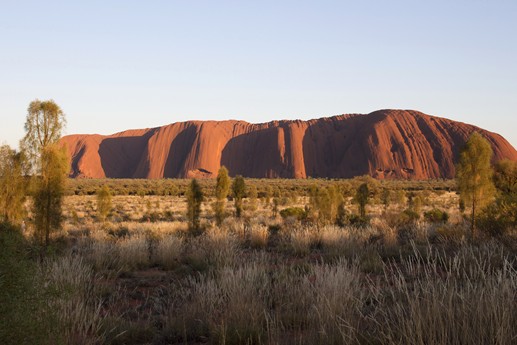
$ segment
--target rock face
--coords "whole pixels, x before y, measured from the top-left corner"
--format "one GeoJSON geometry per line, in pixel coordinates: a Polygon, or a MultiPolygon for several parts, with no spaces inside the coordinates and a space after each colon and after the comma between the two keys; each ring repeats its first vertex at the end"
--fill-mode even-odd
{"type": "Polygon", "coordinates": [[[126,131],[107,136],[95,135],[70,135],[62,138],[62,143],[67,146],[71,161],[71,176],[95,178],[160,178],[215,177],[221,165],[226,166],[232,176],[238,175],[261,178],[300,178],[313,177],[346,178],[367,174],[377,178],[409,178],[414,179],[453,178],[459,151],[471,133],[478,130],[491,144],[494,152],[494,161],[505,158],[517,161],[517,151],[501,136],[470,125],[409,110],[380,110],[366,115],[350,114],[312,120],[276,121],[260,124],[252,124],[241,121],[192,121],[176,123],[157,128],[126,131]]]}

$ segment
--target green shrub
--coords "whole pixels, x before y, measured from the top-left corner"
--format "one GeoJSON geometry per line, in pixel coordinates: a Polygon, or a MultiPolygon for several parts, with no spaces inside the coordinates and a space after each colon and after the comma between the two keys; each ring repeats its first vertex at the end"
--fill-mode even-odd
{"type": "Polygon", "coordinates": [[[399,223],[401,224],[405,224],[414,222],[420,219],[420,214],[410,209],[405,209],[399,216],[399,223]]]}
{"type": "Polygon", "coordinates": [[[446,212],[435,208],[429,211],[425,212],[424,213],[424,217],[426,221],[433,223],[446,223],[449,219],[449,214],[446,212]]]}
{"type": "Polygon", "coordinates": [[[305,219],[307,214],[306,213],[305,209],[304,209],[300,207],[292,207],[281,210],[280,213],[281,217],[284,219],[291,217],[298,219],[296,220],[301,220],[305,219]]]}
{"type": "Polygon", "coordinates": [[[510,202],[503,200],[497,200],[499,201],[487,207],[480,215],[477,220],[478,226],[480,230],[489,235],[495,237],[499,237],[504,235],[511,229],[517,227],[517,201],[510,202]]]}

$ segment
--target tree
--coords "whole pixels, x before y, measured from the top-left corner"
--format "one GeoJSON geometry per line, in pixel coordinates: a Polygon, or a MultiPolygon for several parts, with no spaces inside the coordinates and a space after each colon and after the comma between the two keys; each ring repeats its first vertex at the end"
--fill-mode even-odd
{"type": "Polygon", "coordinates": [[[471,238],[475,237],[476,218],[477,212],[482,210],[492,199],[495,193],[495,188],[492,180],[493,172],[491,165],[492,150],[489,142],[478,133],[474,132],[468,139],[464,148],[461,152],[459,162],[456,168],[456,179],[461,198],[471,209],[471,238]]]}
{"type": "Polygon", "coordinates": [[[204,200],[204,196],[201,187],[196,179],[192,179],[190,186],[187,191],[187,217],[189,221],[189,226],[191,230],[197,231],[200,229],[200,225],[201,205],[204,200]]]}
{"type": "Polygon", "coordinates": [[[30,103],[25,124],[26,134],[19,144],[22,150],[27,156],[32,166],[31,170],[40,176],[35,176],[36,180],[34,194],[33,211],[35,219],[36,233],[48,247],[50,231],[61,227],[61,212],[62,200],[68,167],[67,155],[63,148],[58,146],[58,142],[66,122],[63,111],[53,100],[45,101],[36,100],[30,103]]]}
{"type": "Polygon", "coordinates": [[[214,211],[217,225],[221,225],[223,220],[225,216],[224,211],[227,197],[229,192],[230,184],[230,179],[228,175],[228,170],[222,165],[218,172],[216,180],[216,186],[215,193],[216,201],[212,206],[214,211]]]}
{"type": "Polygon", "coordinates": [[[236,218],[240,218],[242,214],[242,201],[245,195],[246,191],[246,187],[245,182],[243,177],[239,175],[237,175],[234,180],[232,186],[232,188],[234,200],[236,212],[236,218]]]}
{"type": "Polygon", "coordinates": [[[337,221],[339,205],[343,202],[343,198],[338,189],[337,186],[333,185],[323,188],[319,188],[313,185],[310,191],[310,209],[311,211],[309,216],[314,219],[316,218],[320,223],[325,224],[332,223],[337,221]]]}
{"type": "Polygon", "coordinates": [[[493,236],[503,236],[508,230],[517,228],[517,162],[506,160],[497,162],[494,168],[494,183],[497,190],[497,195],[495,201],[486,207],[481,213],[477,222],[479,228],[493,236]]]}
{"type": "Polygon", "coordinates": [[[341,201],[338,206],[337,211],[336,222],[335,220],[337,226],[344,227],[349,222],[349,218],[344,201],[341,201]]]}
{"type": "Polygon", "coordinates": [[[381,201],[384,207],[384,213],[387,213],[387,211],[390,205],[392,197],[392,193],[390,189],[389,188],[385,188],[382,190],[381,197],[381,201]]]}
{"type": "Polygon", "coordinates": [[[65,150],[56,144],[51,144],[42,149],[41,156],[41,175],[36,178],[36,186],[33,198],[33,209],[35,220],[36,235],[45,246],[48,246],[50,233],[52,231],[60,228],[62,219],[62,202],[67,172],[69,167],[68,158],[65,150]]]}
{"type": "Polygon", "coordinates": [[[0,147],[0,220],[12,223],[16,223],[20,222],[24,215],[25,211],[24,207],[26,191],[26,182],[23,175],[25,158],[23,154],[12,149],[7,144],[0,147]]]}
{"type": "Polygon", "coordinates": [[[504,195],[517,195],[517,162],[512,161],[505,159],[500,161],[495,165],[494,178],[495,187],[504,195]]]}
{"type": "Polygon", "coordinates": [[[253,212],[257,210],[258,206],[258,191],[256,186],[252,184],[249,188],[248,190],[248,194],[249,202],[248,209],[253,212]]]}
{"type": "Polygon", "coordinates": [[[105,185],[97,191],[97,209],[98,217],[100,221],[104,222],[111,211],[112,209],[112,197],[111,192],[108,186],[106,185],[105,185]]]}
{"type": "Polygon", "coordinates": [[[57,142],[60,138],[63,130],[66,125],[65,115],[58,105],[53,100],[41,101],[37,99],[30,103],[25,124],[26,135],[22,140],[20,144],[21,149],[27,156],[32,165],[32,168],[38,173],[41,168],[41,158],[42,150],[48,146],[57,142]]]}
{"type": "Polygon", "coordinates": [[[357,190],[356,195],[356,200],[359,206],[359,211],[361,219],[366,217],[366,204],[368,203],[369,195],[369,191],[368,184],[366,183],[362,183],[357,190]]]}

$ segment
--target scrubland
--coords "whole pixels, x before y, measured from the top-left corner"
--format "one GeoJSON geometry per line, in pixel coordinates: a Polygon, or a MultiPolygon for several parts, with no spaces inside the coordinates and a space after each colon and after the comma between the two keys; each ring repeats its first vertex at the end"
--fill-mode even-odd
{"type": "MultiPolygon", "coordinates": [[[[4,343],[24,343],[19,339],[29,339],[28,343],[71,344],[427,344],[516,344],[517,340],[517,234],[516,228],[495,239],[480,232],[475,240],[469,240],[469,225],[458,209],[458,198],[450,181],[411,185],[406,182],[391,182],[392,201],[383,205],[379,196],[372,198],[366,208],[368,219],[337,225],[331,221],[279,215],[283,209],[309,206],[309,181],[277,181],[270,196],[267,180],[257,180],[258,198],[245,198],[243,217],[236,219],[231,198],[226,203],[226,218],[220,226],[215,225],[209,181],[203,186],[209,198],[203,202],[200,231],[194,232],[188,227],[183,183],[168,182],[159,192],[148,192],[152,186],[139,193],[120,192],[112,197],[112,210],[105,222],[98,219],[95,196],[88,192],[90,185],[70,187],[64,206],[64,227],[52,235],[52,245],[43,256],[34,243],[30,224],[22,236],[8,237],[7,232],[20,234],[18,229],[2,229],[2,247],[17,253],[18,258],[1,255],[0,264],[18,267],[12,277],[0,277],[12,304],[0,306],[5,319],[0,326],[0,337],[9,329],[13,336],[4,343]],[[434,209],[447,212],[448,219],[437,219],[423,214],[434,209]],[[407,196],[411,193],[419,200],[409,214],[407,196]],[[22,320],[17,329],[13,320],[22,320]]],[[[348,219],[359,212],[352,197],[343,192],[348,219]]],[[[317,181],[323,185],[349,181],[317,181]]],[[[118,185],[118,191],[128,190],[128,186],[118,185]]],[[[107,181],[114,185],[125,182],[107,181]]]]}

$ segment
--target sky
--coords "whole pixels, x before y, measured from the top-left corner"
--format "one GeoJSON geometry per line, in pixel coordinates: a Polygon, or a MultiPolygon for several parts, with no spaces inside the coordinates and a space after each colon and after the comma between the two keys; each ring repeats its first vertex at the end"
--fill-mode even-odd
{"type": "Polygon", "coordinates": [[[475,125],[499,133],[517,148],[517,1],[492,0],[404,1],[397,0],[359,1],[281,1],[202,1],[121,1],[0,1],[0,142],[16,147],[23,135],[27,108],[31,101],[53,99],[65,112],[68,124],[64,134],[89,133],[109,134],[132,128],[149,128],[180,121],[237,119],[255,123],[281,119],[310,119],[346,113],[368,113],[380,109],[411,109],[475,125]]]}

